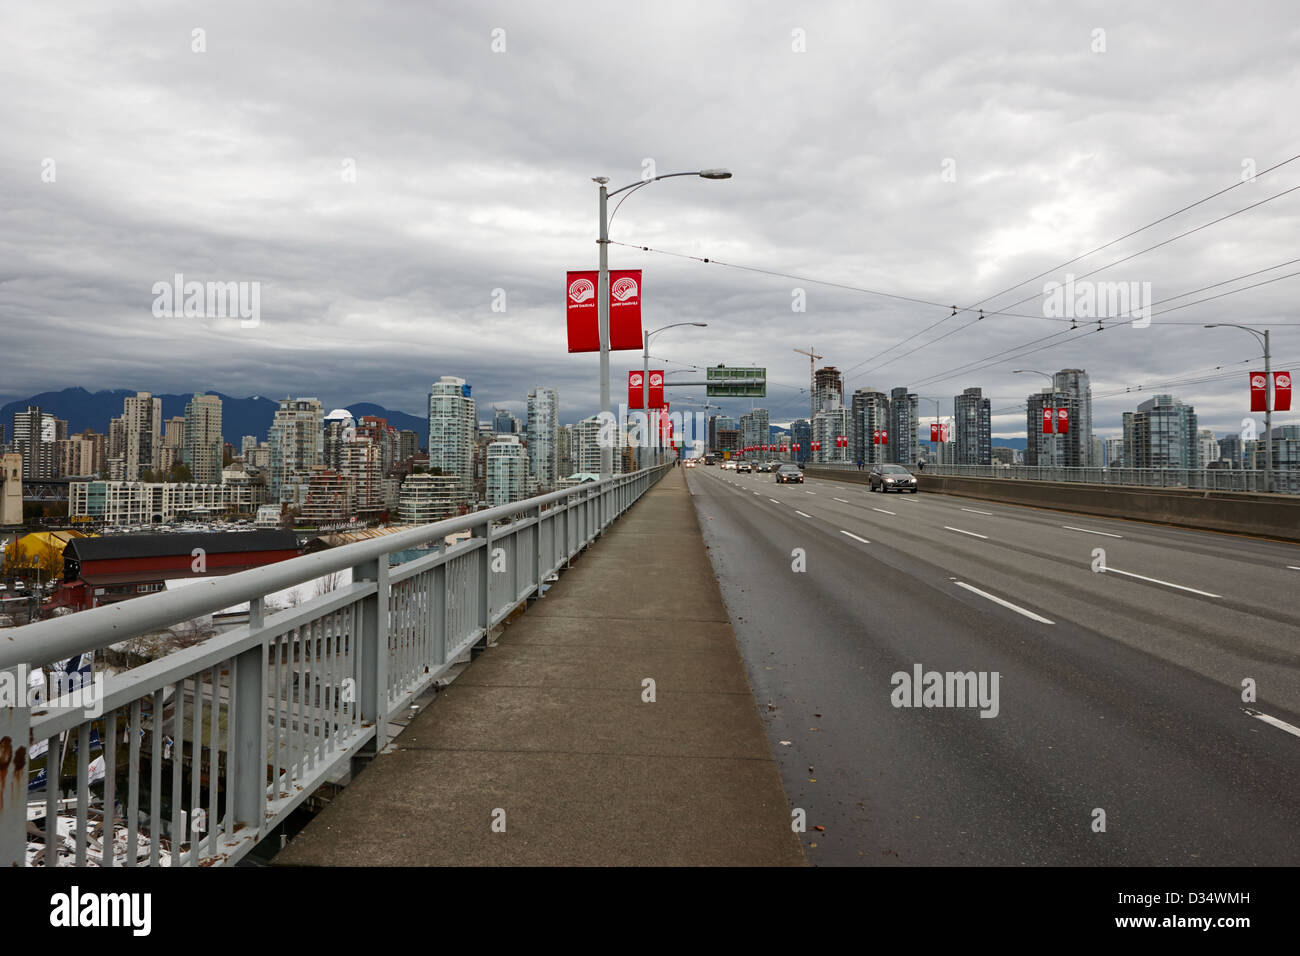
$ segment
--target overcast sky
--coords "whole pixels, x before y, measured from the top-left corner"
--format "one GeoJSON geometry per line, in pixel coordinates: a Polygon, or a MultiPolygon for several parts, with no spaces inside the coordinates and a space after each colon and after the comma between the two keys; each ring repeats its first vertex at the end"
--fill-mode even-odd
{"type": "MultiPolygon", "coordinates": [[[[953,394],[976,384],[994,401],[994,434],[1024,434],[1023,400],[1046,380],[1010,370],[1085,367],[1093,378],[1095,431],[1118,434],[1120,414],[1145,396],[1104,397],[1131,387],[1206,377],[1228,364],[1232,379],[1159,388],[1195,405],[1203,427],[1234,431],[1248,408],[1246,373],[1263,352],[1245,331],[1200,328],[1215,320],[1271,327],[1275,368],[1300,367],[1299,276],[1156,317],[1146,329],[1117,319],[1104,333],[1058,335],[1046,350],[960,366],[1070,328],[1044,316],[1044,282],[1089,271],[1300,184],[1300,159],[1250,183],[1242,177],[1300,154],[1300,21],[1293,2],[987,3],[273,3],[5,3],[0,43],[0,395],[7,399],[70,386],[320,397],[326,407],[366,400],[422,415],[431,382],[448,373],[469,379],[483,419],[493,403],[522,415],[525,392],[537,385],[557,386],[566,423],[598,410],[598,356],[566,352],[563,272],[597,265],[597,174],[616,187],[659,173],[728,166],[733,180],[669,179],[635,192],[613,220],[611,239],[806,278],[800,281],[614,245],[611,266],[643,269],[646,327],[701,320],[709,327],[666,331],[651,348],[669,370],[720,363],[767,366],[772,422],[807,414],[808,347],[848,373],[846,388],[909,386],[951,412],[953,394]],[[154,284],[179,273],[188,280],[260,283],[260,324],[246,328],[236,319],[154,317],[154,284]],[[1235,183],[1220,197],[1004,295],[994,294],[1235,183]],[[890,352],[884,351],[950,315],[950,309],[844,289],[811,280],[1018,315],[951,318],[890,352]]],[[[1101,272],[1094,279],[1146,283],[1157,301],[1300,258],[1300,190],[1101,272]]],[[[1169,303],[1175,305],[1300,270],[1300,262],[1169,303]]],[[[612,354],[615,403],[639,353],[612,354]]],[[[703,388],[669,389],[676,409],[703,388]]]]}

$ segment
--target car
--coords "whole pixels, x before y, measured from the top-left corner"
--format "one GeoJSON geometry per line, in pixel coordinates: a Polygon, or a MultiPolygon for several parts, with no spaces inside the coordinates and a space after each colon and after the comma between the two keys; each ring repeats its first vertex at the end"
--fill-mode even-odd
{"type": "Polygon", "coordinates": [[[736,468],[737,472],[752,473],[753,467],[751,463],[746,461],[742,461],[737,464],[736,468]]]}
{"type": "Polygon", "coordinates": [[[872,467],[868,480],[870,490],[875,491],[887,492],[892,490],[900,492],[909,491],[914,494],[919,490],[916,478],[905,467],[895,464],[877,464],[872,467]]]}
{"type": "Polygon", "coordinates": [[[729,460],[722,463],[723,470],[730,470],[735,471],[737,468],[737,462],[729,460]]]}
{"type": "Polygon", "coordinates": [[[804,474],[796,465],[786,463],[778,466],[775,470],[775,481],[778,483],[804,483],[804,474]]]}

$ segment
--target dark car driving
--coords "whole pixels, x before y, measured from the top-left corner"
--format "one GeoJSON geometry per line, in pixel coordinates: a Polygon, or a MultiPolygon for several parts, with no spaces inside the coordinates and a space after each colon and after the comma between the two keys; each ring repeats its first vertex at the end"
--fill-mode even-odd
{"type": "Polygon", "coordinates": [[[775,479],[777,483],[804,483],[804,476],[801,470],[797,466],[790,464],[782,464],[775,471],[775,479]]]}
{"type": "Polygon", "coordinates": [[[878,464],[873,466],[868,478],[870,490],[886,492],[892,491],[916,493],[918,489],[917,480],[904,466],[893,464],[878,464]]]}

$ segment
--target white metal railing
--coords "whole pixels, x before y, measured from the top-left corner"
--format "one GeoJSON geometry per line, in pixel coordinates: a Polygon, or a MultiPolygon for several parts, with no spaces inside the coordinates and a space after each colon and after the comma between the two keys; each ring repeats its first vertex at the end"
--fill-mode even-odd
{"type": "Polygon", "coordinates": [[[663,465],[373,539],[6,631],[0,643],[0,680],[248,602],[249,623],[102,681],[102,714],[88,713],[84,699],[68,696],[36,708],[0,705],[0,864],[217,865],[238,861],[358,753],[385,747],[389,722],[522,603],[545,590],[544,584],[656,482],[670,466],[663,465]],[[264,596],[349,569],[353,580],[284,611],[264,612],[264,596]],[[45,808],[25,800],[32,764],[26,754],[45,741],[45,808]],[[434,543],[468,529],[471,537],[390,568],[388,555],[434,543]],[[43,832],[27,823],[45,817],[43,832]],[[103,753],[91,753],[96,734],[103,753]]]}
{"type": "MultiPolygon", "coordinates": [[[[1159,487],[1263,493],[1266,488],[1263,470],[1237,469],[1121,468],[1063,467],[1016,465],[964,465],[927,463],[923,469],[907,466],[915,474],[981,478],[996,478],[1122,485],[1142,487],[1159,487]]],[[[1277,493],[1300,494],[1300,470],[1290,469],[1274,470],[1274,488],[1277,493]]],[[[809,463],[808,467],[857,471],[856,463],[809,463]]],[[[869,471],[871,466],[864,465],[863,472],[869,471]]]]}

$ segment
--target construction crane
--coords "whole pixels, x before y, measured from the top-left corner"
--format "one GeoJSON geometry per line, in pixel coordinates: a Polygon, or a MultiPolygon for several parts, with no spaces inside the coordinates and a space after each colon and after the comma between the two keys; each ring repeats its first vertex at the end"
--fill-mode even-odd
{"type": "Polygon", "coordinates": [[[815,362],[820,359],[824,358],[824,356],[817,354],[810,347],[810,350],[793,349],[797,353],[810,356],[810,428],[815,412],[815,362]]]}

